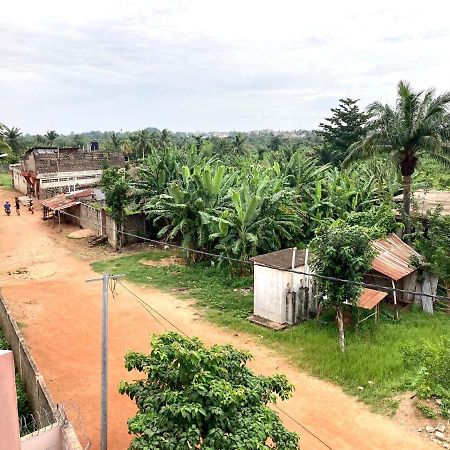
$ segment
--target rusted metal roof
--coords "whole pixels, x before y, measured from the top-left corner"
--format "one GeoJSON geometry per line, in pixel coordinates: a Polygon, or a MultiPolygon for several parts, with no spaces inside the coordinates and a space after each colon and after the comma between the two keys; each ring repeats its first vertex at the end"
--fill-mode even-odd
{"type": "Polygon", "coordinates": [[[72,206],[80,204],[80,201],[69,198],[66,197],[65,194],[59,194],[49,199],[43,200],[41,202],[42,205],[47,207],[52,210],[59,210],[68,208],[72,206]]]}
{"type": "Polygon", "coordinates": [[[391,234],[385,238],[374,241],[371,244],[377,254],[372,263],[372,268],[377,271],[395,280],[396,281],[414,272],[417,269],[411,265],[410,262],[412,256],[421,256],[408,245],[402,241],[399,237],[394,234],[391,234]]]}
{"type": "Polygon", "coordinates": [[[64,195],[68,198],[72,199],[76,199],[88,197],[92,197],[94,193],[94,189],[92,188],[86,188],[86,189],[75,191],[64,195]]]}
{"type": "Polygon", "coordinates": [[[387,292],[383,292],[371,289],[365,288],[362,293],[358,301],[357,306],[369,310],[376,306],[381,300],[387,296],[387,292]]]}
{"type": "MultiPolygon", "coordinates": [[[[284,269],[290,269],[292,264],[292,259],[293,249],[291,248],[281,250],[261,255],[256,256],[251,259],[254,263],[260,265],[264,265],[283,270],[284,269]]],[[[297,249],[296,251],[295,262],[294,267],[304,266],[306,251],[297,249]]]]}
{"type": "MultiPolygon", "coordinates": [[[[438,205],[442,205],[443,209],[442,210],[442,215],[450,215],[450,191],[426,190],[418,190],[413,192],[412,198],[413,202],[417,207],[417,211],[420,216],[425,216],[427,211],[431,209],[435,209],[438,205]]],[[[394,201],[398,202],[402,202],[403,199],[403,195],[399,195],[394,197],[394,201]]]]}

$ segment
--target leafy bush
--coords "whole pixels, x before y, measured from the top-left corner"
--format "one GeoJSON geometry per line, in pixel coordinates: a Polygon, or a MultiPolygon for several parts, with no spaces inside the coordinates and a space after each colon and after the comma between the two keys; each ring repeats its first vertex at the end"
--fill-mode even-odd
{"type": "Polygon", "coordinates": [[[236,350],[231,346],[214,346],[207,349],[197,338],[189,339],[172,332],[168,332],[152,339],[152,352],[148,355],[129,351],[125,358],[125,367],[129,370],[135,369],[145,374],[146,378],[131,382],[120,382],[119,393],[127,395],[136,402],[138,409],[136,416],[128,420],[129,433],[136,435],[129,449],[150,450],[173,450],[182,449],[222,450],[265,449],[294,450],[298,448],[298,435],[286,430],[277,414],[267,406],[278,398],[285,399],[290,396],[293,388],[282,374],[269,377],[255,375],[246,365],[251,356],[248,352],[236,350]]]}
{"type": "MultiPolygon", "coordinates": [[[[22,416],[26,416],[30,414],[30,409],[26,392],[25,387],[22,381],[16,373],[15,381],[16,383],[16,393],[18,409],[18,413],[19,417],[22,416]]],[[[10,348],[8,343],[5,338],[3,334],[0,329],[0,350],[9,350],[10,348]]]]}
{"type": "MultiPolygon", "coordinates": [[[[427,211],[427,219],[428,227],[419,231],[416,236],[415,249],[421,254],[424,259],[421,263],[422,266],[430,271],[439,275],[443,282],[450,286],[450,216],[442,216],[442,207],[439,206],[434,210],[427,211]]],[[[421,264],[416,261],[415,264],[421,264]]]]}
{"type": "Polygon", "coordinates": [[[421,398],[426,398],[435,397],[441,399],[441,412],[446,417],[450,417],[450,338],[444,336],[436,342],[432,342],[428,340],[423,340],[418,342],[405,344],[401,350],[405,366],[409,369],[414,369],[415,375],[411,381],[411,386],[421,398]]]}

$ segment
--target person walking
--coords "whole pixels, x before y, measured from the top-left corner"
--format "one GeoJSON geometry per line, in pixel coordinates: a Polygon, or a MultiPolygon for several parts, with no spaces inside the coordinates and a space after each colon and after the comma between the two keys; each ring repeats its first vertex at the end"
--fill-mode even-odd
{"type": "Polygon", "coordinates": [[[20,215],[20,202],[18,197],[15,197],[15,207],[17,215],[20,215]]]}

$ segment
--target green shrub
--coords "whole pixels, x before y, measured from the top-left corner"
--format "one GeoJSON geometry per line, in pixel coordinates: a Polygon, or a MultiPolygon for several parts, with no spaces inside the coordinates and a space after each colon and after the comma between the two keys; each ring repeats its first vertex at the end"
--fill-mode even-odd
{"type": "Polygon", "coordinates": [[[427,340],[423,340],[413,343],[405,344],[401,350],[405,366],[410,369],[414,369],[414,375],[411,381],[411,385],[416,391],[418,396],[422,398],[428,398],[433,397],[441,399],[441,412],[444,417],[450,417],[450,337],[443,336],[442,338],[434,342],[427,340]]]}

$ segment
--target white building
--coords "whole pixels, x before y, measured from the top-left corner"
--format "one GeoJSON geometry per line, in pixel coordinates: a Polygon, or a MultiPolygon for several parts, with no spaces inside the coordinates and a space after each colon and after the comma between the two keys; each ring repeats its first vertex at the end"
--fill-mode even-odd
{"type": "Polygon", "coordinates": [[[316,310],[317,306],[313,290],[312,279],[303,273],[310,273],[308,262],[308,250],[300,250],[293,248],[289,248],[251,258],[254,263],[254,314],[250,317],[251,321],[265,325],[286,324],[293,324],[304,318],[312,311],[316,310]],[[293,269],[303,274],[289,272],[285,269],[293,269]]]}

